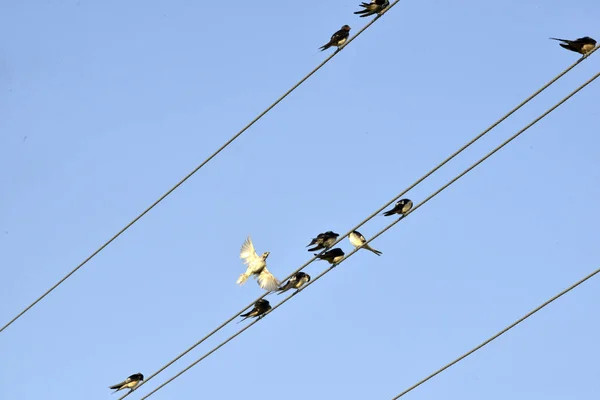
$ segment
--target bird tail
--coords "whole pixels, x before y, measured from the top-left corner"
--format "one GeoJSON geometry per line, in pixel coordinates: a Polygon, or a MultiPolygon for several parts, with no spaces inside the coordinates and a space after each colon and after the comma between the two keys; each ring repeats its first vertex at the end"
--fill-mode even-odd
{"type": "Polygon", "coordinates": [[[369,250],[379,256],[383,253],[382,252],[375,249],[371,247],[367,244],[363,246],[365,249],[369,250]]]}
{"type": "Polygon", "coordinates": [[[560,41],[566,42],[569,41],[565,39],[555,38],[552,37],[548,39],[560,41]]]}
{"type": "Polygon", "coordinates": [[[121,382],[121,383],[116,384],[109,387],[109,389],[117,389],[117,391],[121,389],[120,388],[125,384],[125,382],[121,382]]]}
{"type": "Polygon", "coordinates": [[[279,289],[280,283],[268,270],[266,266],[261,272],[258,277],[258,283],[260,287],[268,291],[275,291],[279,289]]]}
{"type": "Polygon", "coordinates": [[[395,214],[396,212],[392,210],[388,211],[387,211],[382,214],[385,216],[390,216],[395,214]]]}
{"type": "Polygon", "coordinates": [[[320,250],[326,248],[320,244],[318,245],[313,248],[308,249],[307,251],[312,251],[310,252],[320,250]]]}
{"type": "Polygon", "coordinates": [[[237,284],[242,285],[246,282],[250,275],[246,272],[241,274],[236,282],[237,284]]]}
{"type": "Polygon", "coordinates": [[[323,51],[331,47],[332,44],[330,43],[328,43],[324,45],[319,48],[322,52],[323,51]]]}
{"type": "Polygon", "coordinates": [[[314,239],[309,243],[310,244],[305,247],[307,247],[311,246],[317,243],[317,241],[318,240],[314,239]]]}

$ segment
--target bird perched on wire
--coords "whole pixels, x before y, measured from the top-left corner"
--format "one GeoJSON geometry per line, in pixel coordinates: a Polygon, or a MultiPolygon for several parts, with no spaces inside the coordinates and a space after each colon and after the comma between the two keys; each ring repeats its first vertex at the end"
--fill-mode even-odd
{"type": "Polygon", "coordinates": [[[595,48],[596,44],[595,40],[589,37],[585,36],[586,37],[579,38],[575,40],[571,40],[555,38],[551,38],[549,39],[560,41],[564,43],[559,43],[560,46],[571,51],[583,54],[584,57],[595,48]]]}
{"type": "Polygon", "coordinates": [[[403,216],[412,208],[413,204],[413,202],[409,199],[404,198],[398,201],[394,207],[390,210],[383,213],[384,216],[390,216],[395,214],[399,214],[403,216]]]}
{"type": "Polygon", "coordinates": [[[252,310],[245,314],[241,314],[240,317],[245,317],[241,320],[237,322],[239,323],[248,318],[260,317],[267,312],[272,308],[268,300],[260,299],[256,301],[252,310]]]}
{"type": "Polygon", "coordinates": [[[344,25],[341,29],[334,33],[331,37],[329,42],[321,47],[320,46],[321,52],[333,46],[339,47],[336,52],[340,50],[340,48],[347,40],[349,36],[349,33],[351,29],[349,25],[344,25]]]}
{"type": "Polygon", "coordinates": [[[357,14],[361,17],[365,17],[373,15],[377,13],[378,14],[390,5],[388,0],[371,0],[370,3],[363,2],[359,5],[365,9],[353,13],[357,14]]]}
{"type": "Polygon", "coordinates": [[[316,253],[314,255],[321,259],[328,261],[330,264],[335,265],[339,263],[344,257],[345,254],[341,248],[335,248],[333,249],[328,251],[320,255],[316,253]]]}
{"type": "Polygon", "coordinates": [[[349,240],[351,243],[355,248],[359,248],[361,247],[370,251],[374,253],[379,256],[383,253],[382,252],[375,249],[374,249],[367,244],[366,245],[366,240],[363,235],[359,232],[355,230],[349,235],[349,240]]]}
{"type": "Polygon", "coordinates": [[[241,247],[240,258],[243,259],[247,267],[246,271],[240,275],[236,283],[242,286],[250,276],[254,276],[258,278],[257,282],[260,287],[268,291],[276,291],[279,287],[279,282],[269,271],[266,266],[266,260],[270,253],[271,252],[265,252],[260,256],[256,254],[250,235],[248,237],[241,247]]]}
{"type": "Polygon", "coordinates": [[[120,390],[125,389],[130,389],[129,393],[131,393],[141,382],[144,378],[143,374],[139,373],[137,373],[130,376],[124,381],[114,385],[110,386],[109,389],[116,389],[114,393],[120,390]]]}
{"type": "Polygon", "coordinates": [[[317,245],[314,247],[307,250],[309,251],[313,251],[330,248],[336,241],[339,234],[332,231],[328,231],[323,233],[318,234],[316,238],[313,238],[307,247],[314,245],[317,245]]]}
{"type": "Polygon", "coordinates": [[[301,271],[296,273],[288,280],[286,284],[279,289],[281,291],[277,294],[279,295],[291,289],[297,289],[296,292],[297,293],[299,288],[311,280],[311,276],[301,271]]]}

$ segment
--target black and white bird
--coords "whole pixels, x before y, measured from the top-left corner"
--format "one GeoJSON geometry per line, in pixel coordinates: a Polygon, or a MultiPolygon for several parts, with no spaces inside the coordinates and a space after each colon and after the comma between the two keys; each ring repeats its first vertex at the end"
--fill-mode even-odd
{"type": "Polygon", "coordinates": [[[269,301],[268,301],[264,299],[260,299],[256,301],[252,310],[245,314],[241,314],[240,317],[244,317],[243,319],[238,322],[239,323],[243,321],[248,318],[252,318],[259,317],[266,313],[267,312],[272,308],[270,305],[269,301]]]}
{"type": "Polygon", "coordinates": [[[307,247],[311,246],[316,245],[315,247],[308,249],[308,251],[313,251],[330,248],[336,241],[339,234],[332,231],[328,231],[323,233],[318,234],[316,238],[313,238],[307,247]]]}
{"type": "Polygon", "coordinates": [[[344,25],[341,29],[336,32],[331,36],[330,41],[326,44],[320,47],[320,50],[323,51],[333,46],[339,47],[336,53],[339,49],[347,40],[349,36],[349,33],[351,29],[349,25],[344,25]]]}
{"type": "Polygon", "coordinates": [[[130,376],[124,381],[114,385],[110,386],[109,389],[116,389],[113,393],[123,389],[130,389],[129,393],[131,393],[141,382],[144,378],[143,374],[139,373],[137,373],[130,376]]]}
{"type": "Polygon", "coordinates": [[[254,276],[258,278],[257,282],[260,287],[268,291],[276,291],[279,287],[279,281],[268,271],[266,264],[266,260],[270,253],[271,252],[265,252],[260,256],[256,254],[250,235],[248,237],[241,247],[240,258],[243,259],[247,267],[246,271],[240,275],[236,283],[242,286],[250,276],[254,276]]]}
{"type": "Polygon", "coordinates": [[[564,43],[559,43],[560,46],[571,51],[579,53],[584,55],[584,57],[595,48],[596,44],[595,40],[589,37],[585,36],[586,37],[579,38],[575,40],[571,40],[555,38],[550,38],[550,39],[559,41],[564,43]]]}
{"type": "Polygon", "coordinates": [[[395,214],[399,214],[403,216],[412,208],[413,204],[413,202],[409,199],[404,198],[398,201],[394,207],[390,210],[383,213],[384,216],[390,216],[395,214]]]}
{"type": "Polygon", "coordinates": [[[359,248],[361,247],[370,251],[374,253],[379,256],[383,253],[369,246],[369,244],[365,244],[366,240],[364,236],[359,232],[355,230],[349,235],[349,240],[351,243],[355,248],[359,248]]]}
{"type": "Polygon", "coordinates": [[[388,0],[371,0],[371,3],[361,2],[360,6],[364,8],[364,9],[353,13],[357,14],[361,17],[365,17],[373,15],[377,13],[378,14],[390,5],[388,0]]]}
{"type": "Polygon", "coordinates": [[[333,249],[328,251],[322,254],[313,254],[316,256],[320,259],[324,260],[328,262],[333,265],[337,264],[343,259],[345,254],[341,248],[335,248],[333,249]]]}
{"type": "Polygon", "coordinates": [[[292,276],[287,282],[286,284],[279,289],[280,291],[278,295],[283,293],[291,289],[297,289],[296,293],[304,284],[309,282],[311,280],[311,276],[301,271],[299,271],[292,276]]]}

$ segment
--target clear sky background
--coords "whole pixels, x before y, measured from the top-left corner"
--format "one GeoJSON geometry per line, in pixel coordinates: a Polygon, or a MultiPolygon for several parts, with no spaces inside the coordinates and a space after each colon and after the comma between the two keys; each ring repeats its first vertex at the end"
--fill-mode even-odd
{"type": "MultiPolygon", "coordinates": [[[[547,37],[575,38],[587,35],[598,38],[598,1],[425,1],[403,0],[260,122],[31,311],[0,335],[0,399],[115,400],[107,387],[138,371],[148,376],[263,292],[252,279],[242,288],[234,283],[244,269],[238,250],[249,233],[259,253],[270,250],[269,269],[281,279],[311,258],[305,247],[316,234],[330,229],[343,234],[579,58],[547,37]]],[[[360,1],[299,2],[89,1],[24,1],[0,2],[0,322],[1,326],[62,277],[333,51],[317,51],[342,24],[349,24],[354,35],[369,19],[355,16],[360,1]]],[[[383,252],[381,258],[363,250],[155,395],[151,399],[388,399],[469,349],[597,267],[600,185],[598,122],[600,82],[595,82],[514,142],[371,244],[383,252]]],[[[597,397],[600,278],[590,281],[474,355],[407,395],[405,399],[589,399],[597,397]]],[[[417,203],[599,71],[600,55],[594,55],[441,171],[406,195],[417,203]]],[[[129,398],[136,400],[243,326],[231,324],[129,398]]],[[[393,220],[379,215],[359,230],[368,238],[393,220]]],[[[329,265],[320,261],[305,270],[314,277],[329,265]]]]}

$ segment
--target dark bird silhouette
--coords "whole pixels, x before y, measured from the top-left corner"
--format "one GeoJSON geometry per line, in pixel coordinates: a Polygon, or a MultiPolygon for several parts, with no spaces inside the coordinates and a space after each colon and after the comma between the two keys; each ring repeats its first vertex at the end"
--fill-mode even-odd
{"type": "Polygon", "coordinates": [[[363,2],[359,5],[365,9],[353,13],[357,14],[361,17],[365,17],[380,13],[382,11],[389,6],[389,0],[371,0],[370,3],[363,2]]]}
{"type": "Polygon", "coordinates": [[[340,46],[342,46],[347,40],[349,36],[349,33],[351,29],[349,25],[343,25],[342,28],[333,34],[329,42],[321,47],[320,46],[321,52],[333,46],[339,47],[336,52],[340,50],[340,46]]]}
{"type": "Polygon", "coordinates": [[[143,374],[139,373],[137,373],[130,376],[124,381],[114,385],[110,386],[109,389],[116,389],[114,393],[120,390],[125,389],[130,389],[129,393],[131,393],[140,383],[144,378],[143,374]]]}
{"type": "Polygon", "coordinates": [[[303,272],[299,271],[292,276],[285,285],[280,288],[280,292],[277,294],[279,295],[291,289],[297,289],[297,291],[306,283],[310,281],[311,277],[307,274],[303,272]]]}
{"type": "Polygon", "coordinates": [[[412,208],[413,204],[413,202],[409,199],[404,198],[398,201],[394,207],[390,210],[383,213],[384,216],[390,216],[395,214],[399,214],[403,216],[412,208]]]}
{"type": "Polygon", "coordinates": [[[579,38],[575,40],[571,40],[555,38],[551,38],[549,39],[560,41],[564,43],[559,43],[560,46],[568,50],[582,54],[584,57],[595,48],[596,44],[595,40],[589,37],[585,36],[586,37],[579,38]]]}
{"type": "Polygon", "coordinates": [[[326,231],[328,232],[321,233],[315,238],[313,238],[307,247],[314,245],[317,245],[314,247],[307,250],[309,251],[313,251],[330,248],[336,241],[339,234],[332,231],[326,231]]]}
{"type": "Polygon", "coordinates": [[[333,249],[328,251],[322,254],[315,254],[318,258],[326,261],[333,265],[337,264],[343,259],[345,254],[341,248],[335,248],[333,249]]]}
{"type": "Polygon", "coordinates": [[[349,240],[354,247],[355,245],[355,248],[361,248],[361,247],[370,251],[374,253],[379,256],[383,253],[382,252],[374,249],[367,244],[364,243],[366,243],[366,239],[364,237],[361,233],[357,231],[353,231],[349,236],[349,240]]]}
{"type": "Polygon", "coordinates": [[[263,299],[258,299],[260,300],[256,301],[252,310],[245,314],[241,314],[240,317],[244,317],[243,319],[238,322],[238,323],[243,321],[248,318],[260,317],[267,312],[272,308],[267,300],[263,299]]]}

